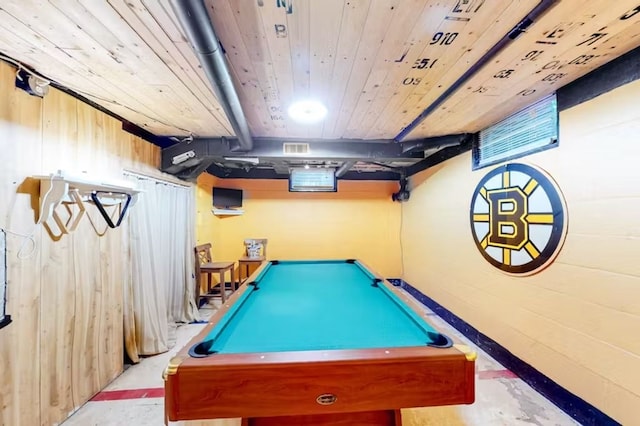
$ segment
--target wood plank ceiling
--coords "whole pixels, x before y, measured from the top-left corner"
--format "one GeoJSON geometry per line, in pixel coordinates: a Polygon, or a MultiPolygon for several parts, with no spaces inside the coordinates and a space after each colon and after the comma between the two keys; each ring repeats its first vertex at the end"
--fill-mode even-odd
{"type": "MultiPolygon", "coordinates": [[[[538,4],[539,0],[205,0],[224,50],[253,136],[321,138],[393,139],[516,25],[538,4]],[[320,100],[328,107],[328,115],[322,123],[310,126],[298,125],[287,117],[286,110],[294,100],[309,98],[320,100]]],[[[156,135],[230,136],[234,133],[167,0],[47,0],[7,1],[0,2],[0,51],[156,135]]],[[[640,7],[637,0],[558,0],[549,10],[443,102],[404,139],[479,131],[607,62],[640,45],[640,7]]]]}

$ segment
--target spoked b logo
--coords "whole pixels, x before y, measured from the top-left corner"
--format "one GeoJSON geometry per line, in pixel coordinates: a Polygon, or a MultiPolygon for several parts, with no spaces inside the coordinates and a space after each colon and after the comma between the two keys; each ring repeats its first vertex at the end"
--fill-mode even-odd
{"type": "Polygon", "coordinates": [[[475,243],[484,258],[503,272],[520,275],[528,275],[538,272],[551,263],[560,251],[566,234],[567,226],[566,207],[560,191],[555,183],[540,169],[520,163],[511,163],[492,170],[483,177],[474,192],[471,203],[470,214],[471,228],[475,243]]]}

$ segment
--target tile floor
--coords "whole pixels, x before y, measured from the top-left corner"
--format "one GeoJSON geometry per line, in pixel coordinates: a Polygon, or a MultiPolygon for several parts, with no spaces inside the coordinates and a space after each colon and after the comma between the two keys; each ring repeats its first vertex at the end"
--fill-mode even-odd
{"type": "MultiPolygon", "coordinates": [[[[424,308],[430,320],[444,332],[476,349],[478,356],[476,363],[477,376],[476,387],[476,402],[472,405],[410,409],[402,410],[403,426],[460,426],[464,425],[483,426],[503,425],[508,426],[526,425],[551,426],[578,425],[572,419],[481,350],[467,340],[458,332],[429,310],[424,308]]],[[[160,426],[164,424],[162,379],[161,375],[170,358],[204,327],[204,323],[180,326],[177,331],[177,342],[173,350],[167,353],[147,358],[138,364],[130,367],[92,400],[83,406],[61,425],[66,426],[160,426]]],[[[177,422],[170,425],[191,426],[240,426],[239,419],[177,422]]],[[[201,311],[203,318],[207,318],[215,311],[215,306],[207,305],[201,311]]]]}

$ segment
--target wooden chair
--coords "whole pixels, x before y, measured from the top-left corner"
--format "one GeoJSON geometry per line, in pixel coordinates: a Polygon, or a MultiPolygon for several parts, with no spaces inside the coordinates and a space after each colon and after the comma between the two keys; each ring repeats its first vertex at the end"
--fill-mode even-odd
{"type": "Polygon", "coordinates": [[[236,285],[235,276],[235,261],[226,261],[212,262],[211,249],[212,245],[209,243],[197,246],[194,248],[195,260],[196,286],[196,300],[197,306],[200,306],[200,299],[214,296],[211,292],[211,273],[219,273],[220,281],[219,283],[222,302],[226,302],[225,281],[225,275],[226,271],[230,271],[232,290],[235,290],[236,285]],[[207,293],[203,295],[200,294],[201,290],[201,274],[207,274],[207,293]]]}
{"type": "Polygon", "coordinates": [[[268,239],[244,239],[245,250],[244,256],[239,259],[239,284],[242,284],[250,274],[249,272],[252,265],[259,266],[262,262],[266,260],[266,250],[268,239]],[[258,256],[250,256],[249,248],[256,245],[257,245],[261,248],[258,256]]]}

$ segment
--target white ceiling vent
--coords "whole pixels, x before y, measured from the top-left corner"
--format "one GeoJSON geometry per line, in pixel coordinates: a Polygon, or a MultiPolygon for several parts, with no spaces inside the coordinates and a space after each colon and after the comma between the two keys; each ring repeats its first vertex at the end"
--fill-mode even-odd
{"type": "Polygon", "coordinates": [[[310,153],[309,144],[305,143],[283,143],[283,153],[287,155],[305,155],[310,153]]]}
{"type": "Polygon", "coordinates": [[[554,94],[531,105],[486,129],[481,131],[478,140],[473,146],[473,170],[516,158],[546,149],[558,146],[558,117],[556,97],[554,94]]]}

